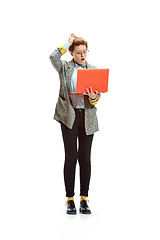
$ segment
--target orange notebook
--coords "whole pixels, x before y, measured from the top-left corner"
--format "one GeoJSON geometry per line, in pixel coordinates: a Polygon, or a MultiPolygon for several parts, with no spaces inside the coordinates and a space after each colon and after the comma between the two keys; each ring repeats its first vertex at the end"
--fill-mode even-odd
{"type": "Polygon", "coordinates": [[[98,93],[103,93],[108,91],[108,83],[109,73],[109,69],[79,69],[77,72],[77,83],[76,92],[74,93],[69,93],[72,94],[80,94],[87,93],[86,88],[88,88],[88,90],[91,86],[93,92],[98,91],[98,93]]]}

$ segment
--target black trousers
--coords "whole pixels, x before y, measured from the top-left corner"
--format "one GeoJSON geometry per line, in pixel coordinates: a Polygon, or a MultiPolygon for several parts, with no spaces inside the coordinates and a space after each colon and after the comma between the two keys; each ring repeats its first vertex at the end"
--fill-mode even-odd
{"type": "Polygon", "coordinates": [[[88,196],[88,194],[91,172],[91,163],[90,159],[91,155],[91,147],[93,138],[93,134],[91,135],[86,135],[85,131],[84,118],[84,109],[75,109],[76,116],[74,124],[72,129],[70,129],[62,123],[61,122],[61,127],[64,144],[65,152],[64,174],[64,179],[66,192],[66,196],[69,197],[75,196],[74,195],[75,173],[77,160],[77,158],[79,163],[80,169],[80,195],[87,196],[88,196]]]}

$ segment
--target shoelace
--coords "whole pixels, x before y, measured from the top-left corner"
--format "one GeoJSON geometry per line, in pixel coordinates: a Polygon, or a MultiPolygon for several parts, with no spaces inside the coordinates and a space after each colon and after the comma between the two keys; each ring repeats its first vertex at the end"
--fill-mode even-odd
{"type": "Polygon", "coordinates": [[[66,206],[68,203],[69,201],[69,203],[71,207],[75,207],[74,201],[72,200],[68,201],[67,200],[65,203],[66,206]]]}
{"type": "Polygon", "coordinates": [[[83,202],[84,207],[88,207],[87,202],[88,204],[89,200],[82,200],[83,202]]]}
{"type": "MultiPolygon", "coordinates": [[[[89,200],[84,200],[87,204],[88,202],[89,204],[89,200]]],[[[65,204],[65,206],[69,203],[66,201],[65,204]]],[[[83,200],[82,200],[82,201],[83,201],[83,200]]]]}

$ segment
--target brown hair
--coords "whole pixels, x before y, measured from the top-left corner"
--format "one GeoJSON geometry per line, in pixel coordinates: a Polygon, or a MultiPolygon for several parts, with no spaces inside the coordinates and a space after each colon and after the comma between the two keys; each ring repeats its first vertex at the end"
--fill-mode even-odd
{"type": "Polygon", "coordinates": [[[86,49],[88,49],[88,42],[83,39],[84,38],[78,37],[74,34],[70,34],[72,35],[70,36],[75,38],[72,45],[69,47],[69,51],[73,52],[75,46],[84,45],[86,46],[86,49]]]}

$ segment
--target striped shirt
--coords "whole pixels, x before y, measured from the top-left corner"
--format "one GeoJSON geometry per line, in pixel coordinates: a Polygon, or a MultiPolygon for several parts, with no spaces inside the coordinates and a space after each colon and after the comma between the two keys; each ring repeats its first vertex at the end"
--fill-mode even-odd
{"type": "MultiPolygon", "coordinates": [[[[84,99],[84,95],[82,94],[70,94],[69,97],[70,95],[70,99],[72,104],[74,108],[79,108],[83,109],[85,108],[84,99]]],[[[79,69],[83,69],[83,67],[81,67],[81,66],[75,63],[75,65],[73,73],[71,80],[70,86],[69,93],[74,92],[72,93],[76,92],[77,80],[77,70],[79,69]]],[[[87,67],[84,67],[84,69],[85,68],[87,67]]]]}

